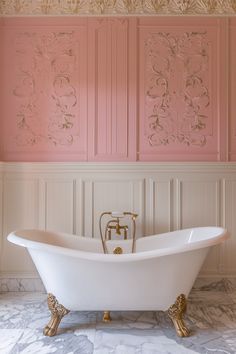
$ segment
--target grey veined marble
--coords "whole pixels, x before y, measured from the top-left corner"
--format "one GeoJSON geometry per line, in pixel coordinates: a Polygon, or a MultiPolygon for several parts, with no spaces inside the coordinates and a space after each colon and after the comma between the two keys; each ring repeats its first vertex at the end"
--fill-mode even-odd
{"type": "Polygon", "coordinates": [[[64,354],[71,354],[75,353],[84,354],[152,354],[156,353],[165,354],[192,354],[196,353],[207,354],[229,354],[236,353],[236,280],[221,279],[210,283],[199,279],[189,297],[186,318],[186,323],[192,332],[192,336],[187,338],[178,338],[172,325],[166,313],[160,312],[112,312],[112,323],[102,323],[102,312],[72,312],[63,318],[58,331],[58,335],[54,337],[44,337],[42,331],[50,316],[47,306],[45,293],[4,293],[0,295],[0,354],[45,354],[49,353],[64,354]]]}

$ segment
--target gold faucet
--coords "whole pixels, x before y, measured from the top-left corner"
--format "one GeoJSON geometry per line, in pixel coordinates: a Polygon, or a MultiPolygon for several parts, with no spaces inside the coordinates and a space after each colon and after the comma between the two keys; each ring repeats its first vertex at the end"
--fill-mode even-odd
{"type": "MultiPolygon", "coordinates": [[[[133,231],[132,240],[133,240],[132,245],[132,254],[134,251],[135,245],[136,229],[136,225],[135,221],[138,215],[134,213],[130,212],[125,212],[121,213],[115,212],[103,212],[100,217],[99,224],[100,234],[104,253],[108,253],[107,250],[106,245],[106,241],[111,239],[112,230],[115,230],[116,235],[121,235],[121,232],[123,229],[124,233],[124,239],[127,240],[128,229],[128,225],[120,225],[120,218],[124,217],[125,216],[130,216],[133,223],[133,228],[132,226],[133,231]],[[103,238],[103,236],[101,224],[102,218],[105,215],[109,215],[113,218],[107,222],[105,229],[105,234],[103,238]]],[[[123,253],[121,252],[117,252],[118,254],[123,253]]]]}
{"type": "Polygon", "coordinates": [[[121,232],[123,229],[124,233],[124,237],[125,241],[127,239],[128,227],[127,225],[120,225],[120,221],[118,216],[116,219],[109,220],[106,226],[105,233],[105,240],[111,240],[111,236],[112,230],[115,230],[115,232],[117,235],[121,235],[121,232]]]}

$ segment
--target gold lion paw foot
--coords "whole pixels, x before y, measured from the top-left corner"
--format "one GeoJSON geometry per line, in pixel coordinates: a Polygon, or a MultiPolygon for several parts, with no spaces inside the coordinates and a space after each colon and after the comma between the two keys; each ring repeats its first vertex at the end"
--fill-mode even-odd
{"type": "Polygon", "coordinates": [[[175,304],[173,304],[170,308],[169,307],[168,314],[172,321],[176,330],[176,333],[181,337],[186,337],[190,336],[190,331],[186,326],[183,319],[183,316],[186,311],[187,306],[187,302],[186,298],[184,294],[181,294],[181,295],[177,297],[175,304]]]}
{"type": "Polygon", "coordinates": [[[65,315],[69,313],[69,309],[68,311],[63,305],[59,304],[55,296],[51,294],[48,294],[47,303],[48,301],[48,307],[51,313],[51,318],[48,324],[44,329],[43,333],[44,333],[45,336],[52,336],[56,335],[58,327],[62,319],[65,315]]]}
{"type": "Polygon", "coordinates": [[[176,321],[172,320],[174,324],[176,331],[178,335],[178,336],[182,337],[186,337],[190,336],[190,330],[185,326],[187,325],[185,325],[183,320],[179,320],[175,322],[176,321]]]}
{"type": "Polygon", "coordinates": [[[104,311],[103,316],[103,322],[110,322],[111,320],[110,311],[104,311]]]}
{"type": "Polygon", "coordinates": [[[51,326],[49,325],[45,326],[43,333],[46,336],[51,336],[49,337],[56,335],[57,331],[60,321],[59,322],[57,326],[51,326]]]}

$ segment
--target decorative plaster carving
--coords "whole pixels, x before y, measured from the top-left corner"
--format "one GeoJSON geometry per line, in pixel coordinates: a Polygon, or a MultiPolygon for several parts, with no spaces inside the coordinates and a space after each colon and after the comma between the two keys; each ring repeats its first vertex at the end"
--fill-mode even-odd
{"type": "Polygon", "coordinates": [[[147,128],[146,129],[148,141],[151,146],[166,145],[173,143],[180,143],[188,146],[193,145],[203,147],[207,141],[207,136],[206,129],[209,111],[208,74],[208,44],[206,32],[186,32],[182,34],[173,34],[165,32],[158,32],[149,36],[145,43],[146,49],[146,117],[147,128]]]}
{"type": "Polygon", "coordinates": [[[91,14],[95,15],[106,14],[138,14],[167,14],[171,15],[175,14],[190,15],[197,15],[201,14],[206,15],[223,14],[228,15],[236,13],[236,0],[0,0],[0,14],[5,15],[72,15],[76,14],[81,15],[91,14]]]}
{"type": "Polygon", "coordinates": [[[50,33],[46,32],[39,33],[27,32],[19,33],[15,39],[15,53],[17,57],[16,64],[17,79],[13,91],[18,108],[17,113],[17,127],[16,144],[19,146],[32,146],[40,144],[67,145],[71,145],[76,137],[77,129],[76,114],[78,109],[77,94],[72,79],[76,72],[76,50],[77,46],[73,32],[54,32],[50,33]],[[45,117],[44,107],[47,107],[47,113],[45,117]]]}

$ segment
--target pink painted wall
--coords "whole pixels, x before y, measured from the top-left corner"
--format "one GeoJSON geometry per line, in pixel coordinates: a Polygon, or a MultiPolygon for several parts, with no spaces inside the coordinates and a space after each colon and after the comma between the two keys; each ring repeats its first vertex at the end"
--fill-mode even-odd
{"type": "Polygon", "coordinates": [[[30,19],[11,19],[5,20],[4,41],[4,98],[3,115],[5,123],[4,134],[4,160],[43,160],[47,161],[56,160],[87,160],[87,154],[87,22],[84,18],[75,21],[30,19]]]}
{"type": "Polygon", "coordinates": [[[230,90],[230,101],[229,110],[230,114],[229,127],[229,159],[232,161],[236,161],[236,18],[231,18],[230,21],[230,42],[229,40],[230,46],[230,58],[229,56],[230,64],[229,84],[230,90]]]}
{"type": "Polygon", "coordinates": [[[1,66],[1,98],[2,102],[0,110],[1,123],[0,136],[3,148],[0,159],[6,161],[164,161],[215,161],[236,160],[236,131],[235,118],[236,71],[234,63],[236,59],[236,45],[233,39],[236,35],[236,20],[231,18],[230,25],[225,18],[171,18],[167,17],[115,18],[12,18],[1,20],[0,24],[1,66]],[[228,96],[228,68],[231,73],[230,78],[230,88],[228,96]],[[229,47],[226,45],[229,25],[229,47]],[[230,121],[228,121],[228,106],[230,106],[230,121]],[[229,68],[227,58],[230,58],[229,68]]]}
{"type": "Polygon", "coordinates": [[[3,59],[2,55],[3,51],[3,31],[2,20],[0,17],[0,54],[1,52],[0,59],[0,161],[4,160],[3,159],[3,112],[1,108],[2,106],[3,108],[3,76],[2,78],[3,72],[3,59]]]}
{"type": "Polygon", "coordinates": [[[173,19],[163,18],[158,20],[145,18],[139,21],[139,56],[140,60],[139,71],[140,84],[139,89],[140,123],[139,137],[140,147],[140,159],[145,160],[190,160],[215,161],[219,160],[226,138],[220,134],[221,128],[221,118],[223,123],[226,117],[221,116],[221,107],[226,104],[223,94],[225,90],[222,77],[225,73],[225,61],[220,54],[225,44],[220,40],[225,31],[224,20],[213,19],[189,18],[184,19],[177,18],[173,19]]]}
{"type": "Polygon", "coordinates": [[[96,19],[97,18],[88,20],[88,38],[89,48],[88,55],[89,61],[88,80],[89,84],[88,99],[89,103],[88,108],[88,158],[92,161],[123,161],[136,159],[136,146],[135,137],[136,129],[135,125],[136,119],[136,86],[134,85],[136,73],[136,60],[134,44],[136,21],[128,18],[110,18],[96,19]]]}

